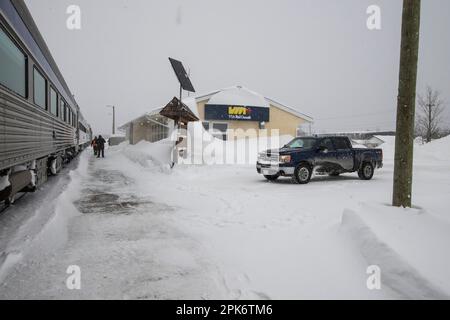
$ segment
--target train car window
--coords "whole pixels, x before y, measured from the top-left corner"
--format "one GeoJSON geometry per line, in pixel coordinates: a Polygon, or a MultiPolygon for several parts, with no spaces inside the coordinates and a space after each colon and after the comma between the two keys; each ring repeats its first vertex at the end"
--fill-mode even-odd
{"type": "Polygon", "coordinates": [[[61,99],[61,103],[60,108],[59,118],[63,120],[64,118],[64,110],[66,106],[66,105],[65,101],[61,99]]]}
{"type": "Polygon", "coordinates": [[[53,115],[57,116],[57,110],[58,106],[57,101],[58,103],[58,97],[56,92],[51,86],[50,89],[50,111],[53,115]]]}
{"type": "Polygon", "coordinates": [[[46,107],[47,89],[47,85],[46,80],[36,68],[34,68],[33,76],[34,98],[34,103],[41,107],[45,109],[46,107]]]}
{"type": "Polygon", "coordinates": [[[68,120],[68,110],[67,105],[64,110],[64,122],[66,122],[67,124],[68,120]]]}
{"type": "Polygon", "coordinates": [[[0,29],[0,70],[2,70],[0,74],[0,83],[21,96],[26,97],[26,80],[27,58],[2,29],[0,29]]]}

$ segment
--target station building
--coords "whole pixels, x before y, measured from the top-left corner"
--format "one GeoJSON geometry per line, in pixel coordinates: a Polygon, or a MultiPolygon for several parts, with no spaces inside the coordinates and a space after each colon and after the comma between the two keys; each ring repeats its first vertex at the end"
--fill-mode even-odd
{"type": "Polygon", "coordinates": [[[228,88],[215,91],[195,98],[197,111],[203,125],[206,130],[212,130],[213,134],[224,139],[233,138],[227,135],[227,130],[232,129],[235,136],[239,136],[239,132],[253,129],[257,132],[260,129],[266,129],[269,136],[272,129],[278,129],[280,135],[290,135],[294,137],[298,135],[300,129],[309,131],[309,125],[314,121],[311,117],[293,108],[280,103],[273,99],[264,96],[241,86],[234,86],[228,88]]]}
{"type": "MultiPolygon", "coordinates": [[[[234,86],[198,96],[183,99],[183,101],[201,121],[205,130],[209,131],[217,138],[225,140],[236,138],[251,131],[257,134],[262,129],[266,129],[266,134],[270,135],[272,129],[276,129],[279,135],[290,135],[294,137],[300,135],[300,132],[309,133],[313,118],[293,108],[241,86],[234,86]]],[[[127,138],[132,145],[142,140],[154,142],[168,137],[173,127],[173,121],[159,114],[162,108],[158,108],[135,119],[123,125],[120,129],[126,132],[127,138]]]]}
{"type": "Polygon", "coordinates": [[[125,138],[129,143],[134,145],[143,140],[151,142],[155,142],[163,139],[167,139],[174,126],[173,121],[159,114],[162,108],[158,108],[142,115],[137,118],[130,121],[118,128],[121,131],[125,132],[125,138]]]}

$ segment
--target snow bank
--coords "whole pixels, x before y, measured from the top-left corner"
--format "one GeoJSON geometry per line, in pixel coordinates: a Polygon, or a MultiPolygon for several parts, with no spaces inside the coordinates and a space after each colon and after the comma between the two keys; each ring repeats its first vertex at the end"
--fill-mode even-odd
{"type": "Polygon", "coordinates": [[[65,187],[64,177],[56,181],[56,186],[63,185],[62,189],[56,188],[48,194],[44,193],[52,188],[40,191],[45,200],[41,206],[35,208],[33,216],[23,222],[9,240],[0,256],[0,284],[12,268],[30,255],[39,256],[55,250],[63,246],[67,242],[68,236],[68,225],[71,218],[80,214],[73,204],[73,201],[79,197],[82,187],[82,177],[87,175],[88,159],[88,154],[84,153],[80,155],[79,165],[77,169],[69,172],[70,181],[65,187]]]}
{"type": "Polygon", "coordinates": [[[88,166],[88,153],[81,154],[77,169],[70,171],[69,174],[70,181],[62,192],[48,204],[38,208],[34,219],[39,219],[42,211],[52,212],[52,214],[43,226],[41,231],[36,235],[31,244],[26,251],[34,253],[37,252],[50,252],[62,247],[67,242],[68,236],[68,225],[70,219],[80,214],[73,203],[79,196],[83,187],[81,183],[82,179],[88,174],[87,170],[88,166]]]}
{"type": "Polygon", "coordinates": [[[125,144],[121,144],[119,147],[126,157],[132,161],[137,163],[144,167],[164,167],[168,166],[171,162],[172,154],[174,143],[170,139],[166,139],[153,143],[146,141],[141,141],[135,145],[125,144]]]}
{"type": "MultiPolygon", "coordinates": [[[[186,131],[180,132],[180,136],[185,136],[187,140],[186,146],[187,156],[178,160],[180,164],[210,165],[217,164],[249,164],[254,165],[257,159],[258,153],[265,150],[278,148],[292,140],[294,138],[289,135],[268,137],[263,134],[258,135],[257,129],[253,131],[239,132],[246,137],[237,139],[231,139],[224,141],[215,137],[210,131],[206,131],[200,121],[189,123],[186,131]]],[[[118,146],[129,159],[145,167],[166,167],[173,162],[173,151],[177,135],[174,130],[167,139],[153,143],[145,141],[141,141],[135,145],[121,144],[118,146]]],[[[231,96],[235,99],[238,95],[247,102],[251,101],[249,97],[261,99],[265,101],[263,97],[256,94],[244,88],[238,87],[224,89],[223,94],[218,97],[222,99],[231,96]]],[[[182,100],[192,110],[195,115],[199,116],[196,101],[194,97],[189,97],[182,100]]],[[[255,100],[251,103],[242,105],[255,105],[255,100]]]]}
{"type": "Polygon", "coordinates": [[[187,135],[188,139],[187,147],[188,153],[187,159],[182,160],[181,164],[204,164],[208,165],[219,164],[243,164],[254,165],[257,159],[258,153],[265,150],[279,148],[293,139],[291,135],[275,136],[265,136],[263,135],[257,136],[257,131],[251,132],[241,132],[248,135],[241,138],[230,139],[225,141],[214,137],[210,132],[205,130],[200,122],[194,122],[189,124],[187,135]]]}
{"type": "Polygon", "coordinates": [[[397,208],[381,205],[361,205],[359,209],[355,211],[345,209],[342,218],[341,231],[349,235],[369,265],[376,265],[380,267],[381,271],[382,286],[387,286],[398,293],[404,298],[413,299],[448,299],[450,295],[450,255],[447,246],[450,241],[450,224],[433,217],[422,210],[397,208]]]}
{"type": "MultiPolygon", "coordinates": [[[[445,161],[450,162],[450,136],[448,136],[440,139],[434,140],[430,143],[421,144],[416,138],[414,145],[414,161],[423,161],[423,162],[432,160],[445,161]]],[[[377,136],[386,142],[379,147],[382,148],[385,159],[390,160],[394,160],[395,150],[395,136],[377,136]]]]}
{"type": "Polygon", "coordinates": [[[420,156],[424,160],[434,160],[445,161],[450,163],[450,136],[448,136],[443,138],[435,140],[430,143],[420,144],[415,144],[415,150],[420,156]]]}
{"type": "Polygon", "coordinates": [[[0,176],[0,191],[1,191],[10,186],[9,177],[10,176],[6,175],[4,176],[0,176]]]}
{"type": "Polygon", "coordinates": [[[21,252],[17,251],[12,251],[14,252],[3,252],[0,256],[0,283],[2,283],[9,271],[18,263],[23,259],[23,255],[21,252]]]}
{"type": "MultiPolygon", "coordinates": [[[[186,136],[187,142],[186,147],[188,155],[184,158],[179,158],[177,163],[182,164],[191,165],[240,164],[254,165],[257,160],[258,153],[265,150],[279,148],[293,139],[290,135],[268,137],[266,136],[252,136],[224,141],[215,137],[209,132],[205,130],[200,122],[189,123],[187,132],[182,132],[181,135],[186,136]]],[[[169,138],[153,143],[146,141],[141,141],[135,145],[125,143],[109,148],[110,151],[122,152],[128,159],[145,167],[161,168],[164,170],[172,163],[174,146],[176,135],[174,131],[169,138]]]]}
{"type": "MultiPolygon", "coordinates": [[[[166,139],[153,143],[143,140],[135,145],[130,145],[128,141],[123,142],[118,145],[109,147],[108,151],[112,157],[117,153],[123,156],[132,163],[137,164],[137,168],[142,167],[154,172],[169,172],[172,161],[172,154],[174,142],[169,139],[166,139]]],[[[125,162],[124,165],[126,167],[125,162]]]]}
{"type": "MultiPolygon", "coordinates": [[[[54,213],[50,220],[45,225],[34,241],[32,247],[36,247],[40,250],[52,251],[63,246],[66,242],[68,238],[68,225],[70,219],[80,214],[73,202],[78,199],[83,188],[82,181],[83,177],[88,176],[88,153],[84,152],[80,157],[78,168],[69,172],[70,182],[65,189],[54,201],[54,213]]],[[[49,210],[45,207],[43,208],[39,208],[39,210],[49,210]]]]}

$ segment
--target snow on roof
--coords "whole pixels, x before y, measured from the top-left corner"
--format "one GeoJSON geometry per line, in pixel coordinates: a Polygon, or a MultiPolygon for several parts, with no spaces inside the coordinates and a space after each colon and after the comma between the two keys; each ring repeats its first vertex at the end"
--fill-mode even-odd
{"type": "Polygon", "coordinates": [[[182,102],[188,106],[189,108],[194,114],[197,118],[200,118],[198,111],[198,110],[195,97],[187,97],[182,99],[182,102]]]}
{"type": "Polygon", "coordinates": [[[208,103],[218,105],[236,105],[245,106],[262,107],[269,108],[269,105],[265,98],[261,95],[248,89],[241,86],[234,86],[221,90],[215,94],[211,97],[208,103]]]}
{"type": "Polygon", "coordinates": [[[153,109],[138,117],[133,119],[122,125],[117,129],[121,130],[125,130],[130,124],[131,123],[136,122],[141,120],[150,118],[151,117],[159,114],[159,113],[163,108],[164,107],[160,107],[153,109]]]}

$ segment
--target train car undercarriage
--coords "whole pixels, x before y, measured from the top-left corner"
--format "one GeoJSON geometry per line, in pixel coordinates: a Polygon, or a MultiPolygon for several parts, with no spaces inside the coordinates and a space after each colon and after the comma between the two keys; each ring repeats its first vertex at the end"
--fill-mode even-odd
{"type": "Polygon", "coordinates": [[[76,148],[70,148],[52,155],[37,159],[30,162],[15,166],[11,168],[0,171],[0,202],[4,202],[7,207],[12,204],[19,193],[35,192],[37,188],[46,182],[49,176],[58,174],[64,166],[69,163],[84,149],[80,147],[78,151],[76,148]]]}

